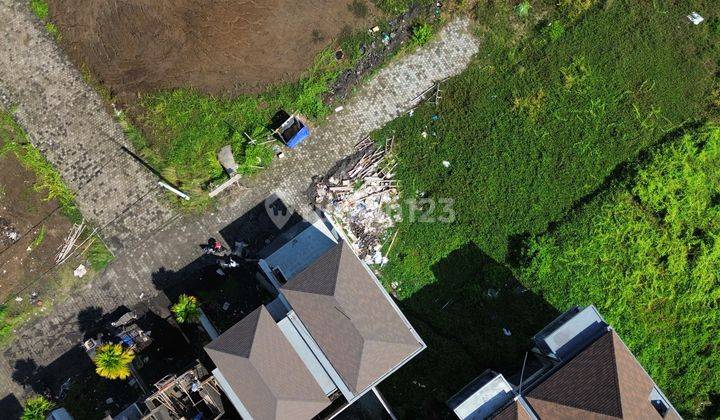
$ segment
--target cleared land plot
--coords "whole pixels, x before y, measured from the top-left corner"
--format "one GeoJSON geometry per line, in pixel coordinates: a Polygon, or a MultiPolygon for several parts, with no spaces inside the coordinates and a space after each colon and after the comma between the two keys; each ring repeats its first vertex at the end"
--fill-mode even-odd
{"type": "MultiPolygon", "coordinates": [[[[60,213],[58,203],[54,200],[45,200],[46,195],[35,190],[36,177],[31,171],[22,166],[12,153],[0,155],[0,302],[4,302],[9,297],[32,284],[37,278],[55,265],[55,254],[67,235],[72,225],[68,218],[60,213]]],[[[3,143],[0,139],[0,150],[3,143]]]]}
{"type": "Polygon", "coordinates": [[[132,102],[137,94],[163,89],[187,87],[214,94],[235,94],[243,92],[256,92],[266,85],[295,80],[312,64],[315,57],[330,41],[344,30],[362,27],[365,21],[349,8],[351,0],[277,0],[249,1],[145,0],[129,2],[102,0],[90,2],[79,0],[49,0],[50,16],[62,36],[60,42],[78,66],[86,65],[118,101],[132,102]]]}

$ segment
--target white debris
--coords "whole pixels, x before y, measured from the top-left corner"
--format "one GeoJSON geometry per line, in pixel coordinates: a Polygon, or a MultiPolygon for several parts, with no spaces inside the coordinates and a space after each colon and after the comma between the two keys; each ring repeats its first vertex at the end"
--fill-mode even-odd
{"type": "Polygon", "coordinates": [[[224,302],[223,306],[222,307],[223,310],[227,311],[229,309],[230,305],[230,303],[228,302],[224,302]]]}
{"type": "Polygon", "coordinates": [[[442,162],[442,163],[445,168],[449,168],[451,164],[450,163],[450,162],[445,160],[443,161],[442,162]]]}
{"type": "Polygon", "coordinates": [[[385,145],[378,147],[369,137],[356,144],[357,155],[348,167],[317,183],[315,190],[315,201],[324,208],[326,214],[330,215],[345,231],[352,247],[362,260],[371,265],[385,265],[389,259],[382,253],[388,231],[399,218],[397,183],[394,179],[394,169],[396,164],[390,152],[392,148],[392,139],[388,140],[385,145]]]}
{"type": "Polygon", "coordinates": [[[18,302],[22,302],[23,300],[23,298],[19,296],[15,298],[15,301],[18,302]]]}
{"type": "Polygon", "coordinates": [[[511,336],[511,331],[509,329],[505,328],[502,329],[505,336],[511,336]]]}
{"type": "Polygon", "coordinates": [[[687,17],[689,21],[693,23],[694,25],[698,25],[704,21],[706,19],[696,12],[691,12],[687,17]]]}
{"type": "Polygon", "coordinates": [[[81,278],[87,274],[87,270],[85,266],[82,264],[80,264],[73,272],[75,277],[81,278]]]}
{"type": "Polygon", "coordinates": [[[423,138],[427,138],[428,135],[426,131],[423,131],[421,134],[421,135],[423,138]]]}
{"type": "Polygon", "coordinates": [[[345,108],[343,106],[339,106],[335,108],[334,112],[336,112],[336,113],[341,111],[345,108]]]}

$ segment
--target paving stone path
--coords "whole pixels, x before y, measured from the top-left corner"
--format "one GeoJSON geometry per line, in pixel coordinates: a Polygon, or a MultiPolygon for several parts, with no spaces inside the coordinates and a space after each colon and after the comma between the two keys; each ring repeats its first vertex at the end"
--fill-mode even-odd
{"type": "Polygon", "coordinates": [[[31,141],[60,172],[65,181],[76,194],[76,201],[83,214],[101,228],[111,247],[116,251],[135,242],[163,226],[172,216],[154,174],[144,167],[122,148],[128,146],[122,129],[106,111],[100,98],[83,80],[80,73],[44,31],[41,24],[30,13],[25,1],[0,0],[0,99],[0,104],[13,109],[16,119],[27,132],[31,141]]]}
{"type": "MultiPolygon", "coordinates": [[[[126,248],[101,276],[55,307],[52,314],[20,329],[17,333],[18,338],[0,357],[0,401],[6,393],[14,393],[21,401],[27,392],[11,379],[16,360],[31,359],[39,366],[46,366],[79,343],[82,337],[77,318],[79,312],[89,307],[98,307],[108,313],[120,305],[131,306],[158,293],[152,279],[165,272],[179,271],[198,257],[198,245],[247,212],[273,193],[277,193],[284,201],[300,208],[307,208],[305,194],[313,176],[326,173],[338,160],[350,154],[358,141],[417,104],[419,95],[439,81],[462,71],[478,49],[478,41],[471,35],[469,19],[457,18],[446,26],[430,44],[389,64],[361,88],[342,110],[333,114],[320,127],[314,128],[312,137],[297,149],[287,152],[285,158],[277,160],[259,176],[243,181],[243,188],[234,188],[223,198],[219,211],[196,218],[183,216],[154,233],[148,242],[153,246],[126,248]]],[[[7,7],[0,6],[0,27],[5,25],[7,7]]],[[[43,57],[55,59],[55,52],[42,52],[43,57]]],[[[45,123],[29,119],[22,122],[26,125],[45,123]]],[[[28,31],[21,25],[13,27],[19,32],[28,31]]],[[[91,98],[93,109],[101,105],[91,98]]],[[[5,53],[0,45],[0,61],[5,53]]],[[[24,35],[13,35],[23,39],[24,35]]]]}

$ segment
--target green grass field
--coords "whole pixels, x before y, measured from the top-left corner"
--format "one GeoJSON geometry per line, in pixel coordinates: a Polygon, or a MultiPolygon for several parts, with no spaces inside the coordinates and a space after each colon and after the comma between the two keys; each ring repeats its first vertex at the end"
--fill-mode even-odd
{"type": "Polygon", "coordinates": [[[720,127],[685,136],[664,146],[652,156],[647,166],[641,166],[633,178],[602,193],[552,232],[535,238],[530,242],[529,265],[522,269],[521,281],[557,308],[594,303],[609,323],[613,326],[653,378],[680,410],[697,415],[720,390],[720,306],[720,127]]]}
{"type": "MultiPolygon", "coordinates": [[[[516,272],[527,240],[562,223],[569,211],[601,193],[618,178],[629,175],[626,166],[644,152],[669,139],[678,130],[716,115],[720,32],[717,11],[711,3],[614,1],[587,6],[590,2],[564,2],[558,7],[532,1],[528,17],[502,2],[482,2],[477,11],[483,45],[475,62],[462,74],[443,84],[443,94],[439,106],[427,102],[374,135],[379,142],[394,135],[403,199],[454,199],[455,223],[424,223],[403,221],[383,275],[384,284],[398,283],[403,307],[429,338],[429,345],[458,356],[448,362],[429,351],[398,377],[430,378],[423,367],[444,366],[433,370],[435,386],[402,391],[404,387],[391,379],[389,397],[404,406],[417,406],[426,398],[444,399],[459,389],[456,378],[462,366],[475,366],[464,376],[469,380],[486,368],[513,372],[507,358],[494,355],[503,339],[485,340],[487,331],[463,328],[444,318],[442,307],[446,278],[436,269],[461,250],[476,247],[481,258],[464,260],[462,273],[480,273],[485,265],[502,263],[516,272]],[[701,10],[708,20],[705,25],[693,26],[683,18],[692,9],[701,10]],[[436,300],[425,296],[432,289],[440,291],[436,300]],[[480,360],[484,363],[467,364],[466,360],[480,360]]],[[[685,413],[691,413],[709,394],[689,399],[680,389],[707,389],[703,384],[693,388],[696,373],[687,372],[656,378],[685,413]]],[[[502,345],[518,364],[529,347],[529,338],[549,318],[576,302],[553,300],[532,319],[530,328],[520,330],[521,348],[502,345]]],[[[496,309],[486,301],[475,313],[474,320],[482,326],[487,316],[497,324],[522,310],[524,303],[521,299],[496,309]]],[[[470,275],[466,288],[480,294],[498,279],[494,276],[470,275]]],[[[640,318],[610,314],[607,319],[624,325],[624,331],[639,327],[640,318]]],[[[646,367],[655,374],[665,367],[645,356],[646,367]]],[[[630,336],[628,340],[633,351],[644,353],[641,345],[630,336]]],[[[503,274],[504,284],[513,284],[512,275],[503,274]]],[[[547,291],[541,287],[534,291],[541,298],[547,291]]],[[[563,288],[551,291],[561,295],[563,288]]]]}

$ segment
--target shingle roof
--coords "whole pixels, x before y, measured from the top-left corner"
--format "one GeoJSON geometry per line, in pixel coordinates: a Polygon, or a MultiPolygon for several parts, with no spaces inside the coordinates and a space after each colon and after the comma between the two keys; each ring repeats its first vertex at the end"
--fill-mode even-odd
{"type": "Polygon", "coordinates": [[[384,292],[343,240],[337,245],[331,248],[311,265],[291,279],[283,287],[283,293],[300,319],[349,388],[355,393],[362,391],[422,347],[398,313],[385,297],[384,292]]]}
{"type": "Polygon", "coordinates": [[[522,405],[516,400],[515,400],[492,418],[499,420],[531,420],[531,417],[527,413],[522,405]]]}
{"type": "MultiPolygon", "coordinates": [[[[538,416],[542,419],[565,419],[588,418],[621,419],[642,419],[662,418],[652,405],[649,396],[655,385],[614,331],[608,331],[585,349],[526,394],[526,399],[538,416]]],[[[665,418],[677,418],[672,409],[665,418]]]]}
{"type": "Polygon", "coordinates": [[[331,403],[265,308],[260,307],[248,315],[204,348],[230,385],[233,391],[255,419],[281,419],[310,418],[316,415],[331,403]]]}

